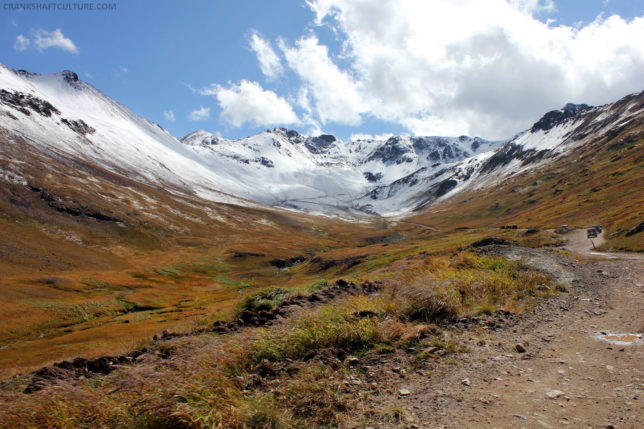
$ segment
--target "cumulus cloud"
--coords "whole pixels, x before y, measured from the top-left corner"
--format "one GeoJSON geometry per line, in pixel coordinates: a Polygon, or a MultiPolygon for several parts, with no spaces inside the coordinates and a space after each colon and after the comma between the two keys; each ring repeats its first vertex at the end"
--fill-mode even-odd
{"type": "Polygon", "coordinates": [[[272,91],[263,89],[259,83],[245,80],[241,80],[239,84],[229,83],[228,88],[215,84],[201,90],[200,94],[215,96],[222,110],[220,117],[236,127],[240,127],[247,123],[251,123],[258,126],[273,125],[279,124],[288,125],[300,123],[290,103],[272,91]]]}
{"type": "Polygon", "coordinates": [[[191,112],[188,118],[192,121],[201,121],[206,120],[210,118],[210,114],[211,108],[209,107],[200,106],[200,108],[191,112]]]}
{"type": "Polygon", "coordinates": [[[19,35],[18,35],[14,44],[14,49],[19,51],[23,51],[27,49],[28,48],[30,44],[30,40],[26,37],[21,34],[19,35]]]}
{"type": "Polygon", "coordinates": [[[50,48],[57,48],[73,54],[79,54],[79,50],[72,40],[64,36],[60,28],[50,32],[42,29],[33,30],[33,41],[34,45],[40,53],[50,48]]]}
{"type": "Polygon", "coordinates": [[[254,32],[251,37],[250,42],[250,46],[256,55],[262,72],[268,79],[273,79],[280,75],[283,71],[281,61],[269,42],[264,39],[256,32],[254,32]]]}
{"type": "Polygon", "coordinates": [[[323,124],[328,121],[351,125],[359,124],[364,115],[404,125],[413,134],[469,134],[492,138],[504,138],[530,126],[545,111],[563,106],[566,102],[605,103],[644,88],[644,16],[627,21],[618,16],[599,17],[593,22],[573,27],[541,21],[538,17],[557,10],[553,0],[434,0],[430,2],[418,0],[309,0],[308,4],[315,13],[317,24],[331,27],[344,42],[340,60],[331,58],[327,48],[311,33],[290,46],[285,42],[279,43],[288,65],[302,79],[311,111],[323,124]]]}
{"type": "Polygon", "coordinates": [[[173,110],[169,110],[163,112],[164,119],[169,122],[175,122],[176,120],[176,118],[173,110]]]}
{"type": "Polygon", "coordinates": [[[299,104],[309,104],[301,98],[312,98],[317,116],[323,124],[329,121],[349,125],[359,125],[362,119],[360,115],[368,110],[360,93],[360,86],[348,71],[342,70],[330,59],[326,45],[321,45],[315,35],[299,39],[294,46],[290,46],[282,39],[279,44],[285,56],[289,67],[302,79],[307,90],[299,95],[299,104]]]}

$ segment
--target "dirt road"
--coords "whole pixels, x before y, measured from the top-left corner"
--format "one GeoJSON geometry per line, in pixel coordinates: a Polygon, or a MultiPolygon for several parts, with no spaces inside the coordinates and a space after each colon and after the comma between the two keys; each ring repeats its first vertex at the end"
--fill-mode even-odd
{"type": "Polygon", "coordinates": [[[459,341],[467,345],[468,351],[446,362],[444,358],[430,374],[413,373],[394,387],[408,389],[411,394],[395,398],[389,404],[405,408],[411,417],[407,427],[451,428],[644,428],[644,286],[644,258],[640,255],[597,255],[585,236],[584,230],[571,235],[570,249],[586,256],[609,258],[582,264],[549,251],[505,247],[497,250],[511,259],[522,259],[537,267],[552,272],[570,291],[548,301],[516,321],[497,327],[484,326],[460,333],[459,341]],[[613,337],[615,333],[634,334],[626,337],[613,337]],[[526,350],[523,354],[516,350],[518,343],[526,350]]]}
{"type": "Polygon", "coordinates": [[[565,248],[576,254],[592,259],[619,259],[628,260],[637,259],[641,260],[644,259],[644,255],[635,253],[622,253],[601,252],[596,249],[605,243],[604,232],[600,233],[596,238],[590,239],[587,238],[586,231],[582,229],[573,231],[565,235],[567,242],[565,248]]]}

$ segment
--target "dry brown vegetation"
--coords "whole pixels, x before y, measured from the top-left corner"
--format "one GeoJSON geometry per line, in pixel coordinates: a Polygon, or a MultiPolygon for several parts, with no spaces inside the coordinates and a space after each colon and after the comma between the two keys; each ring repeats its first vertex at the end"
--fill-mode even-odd
{"type": "MultiPolygon", "coordinates": [[[[463,252],[431,257],[422,252],[390,264],[386,269],[374,270],[371,275],[393,274],[377,296],[359,295],[309,310],[270,327],[245,329],[231,336],[203,333],[157,343],[133,365],[124,367],[109,376],[86,380],[63,379],[39,392],[27,395],[20,393],[27,381],[16,378],[5,389],[2,422],[17,427],[166,427],[177,428],[228,427],[234,428],[297,427],[352,427],[363,422],[388,420],[390,411],[369,408],[369,389],[356,380],[350,357],[386,353],[392,350],[431,346],[451,352],[461,350],[458,345],[445,343],[442,329],[437,324],[462,316],[507,309],[515,310],[553,292],[554,286],[547,275],[529,270],[520,263],[463,252]]],[[[265,292],[245,301],[244,308],[272,308],[286,295],[280,290],[272,295],[265,292]]],[[[422,353],[417,359],[435,359],[422,353]]]]}

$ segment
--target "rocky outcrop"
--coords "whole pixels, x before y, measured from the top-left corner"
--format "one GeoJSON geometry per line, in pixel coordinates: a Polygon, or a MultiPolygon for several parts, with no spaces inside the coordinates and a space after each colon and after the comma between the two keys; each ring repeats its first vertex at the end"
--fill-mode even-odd
{"type": "Polygon", "coordinates": [[[16,91],[10,92],[4,89],[0,89],[0,102],[13,108],[30,117],[32,111],[37,113],[45,117],[52,117],[52,114],[60,114],[60,111],[47,101],[31,95],[16,91]]]}
{"type": "Polygon", "coordinates": [[[626,237],[629,237],[642,232],[644,231],[644,222],[641,222],[640,224],[636,226],[626,233],[626,237]]]}
{"type": "Polygon", "coordinates": [[[577,104],[569,103],[560,110],[554,110],[547,113],[538,121],[533,126],[530,131],[534,133],[540,130],[547,131],[569,119],[575,117],[579,117],[584,112],[592,108],[593,107],[585,104],[577,104]]]}
{"type": "Polygon", "coordinates": [[[69,120],[62,117],[61,122],[68,126],[71,130],[82,136],[89,134],[94,134],[96,130],[92,127],[88,125],[82,120],[69,120]]]}

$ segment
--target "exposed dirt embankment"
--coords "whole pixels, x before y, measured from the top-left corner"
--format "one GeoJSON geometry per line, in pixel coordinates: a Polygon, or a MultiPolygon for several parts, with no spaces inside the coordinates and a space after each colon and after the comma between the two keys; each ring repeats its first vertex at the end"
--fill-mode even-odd
{"type": "MultiPolygon", "coordinates": [[[[286,298],[272,309],[256,311],[245,309],[241,311],[238,319],[230,321],[218,321],[209,327],[186,333],[174,333],[165,331],[160,335],[155,335],[153,339],[154,344],[180,337],[187,337],[202,334],[207,332],[220,333],[230,333],[246,327],[260,327],[270,325],[280,319],[292,316],[295,313],[326,303],[343,296],[361,294],[367,295],[379,291],[381,286],[379,283],[366,282],[358,284],[340,279],[333,284],[308,295],[294,295],[286,298]]],[[[93,359],[77,358],[71,361],[63,361],[36,371],[29,375],[30,381],[24,392],[32,393],[60,379],[77,378],[81,377],[85,378],[109,374],[125,364],[132,364],[147,353],[155,353],[154,347],[153,350],[144,349],[118,356],[104,356],[93,359]]]]}

